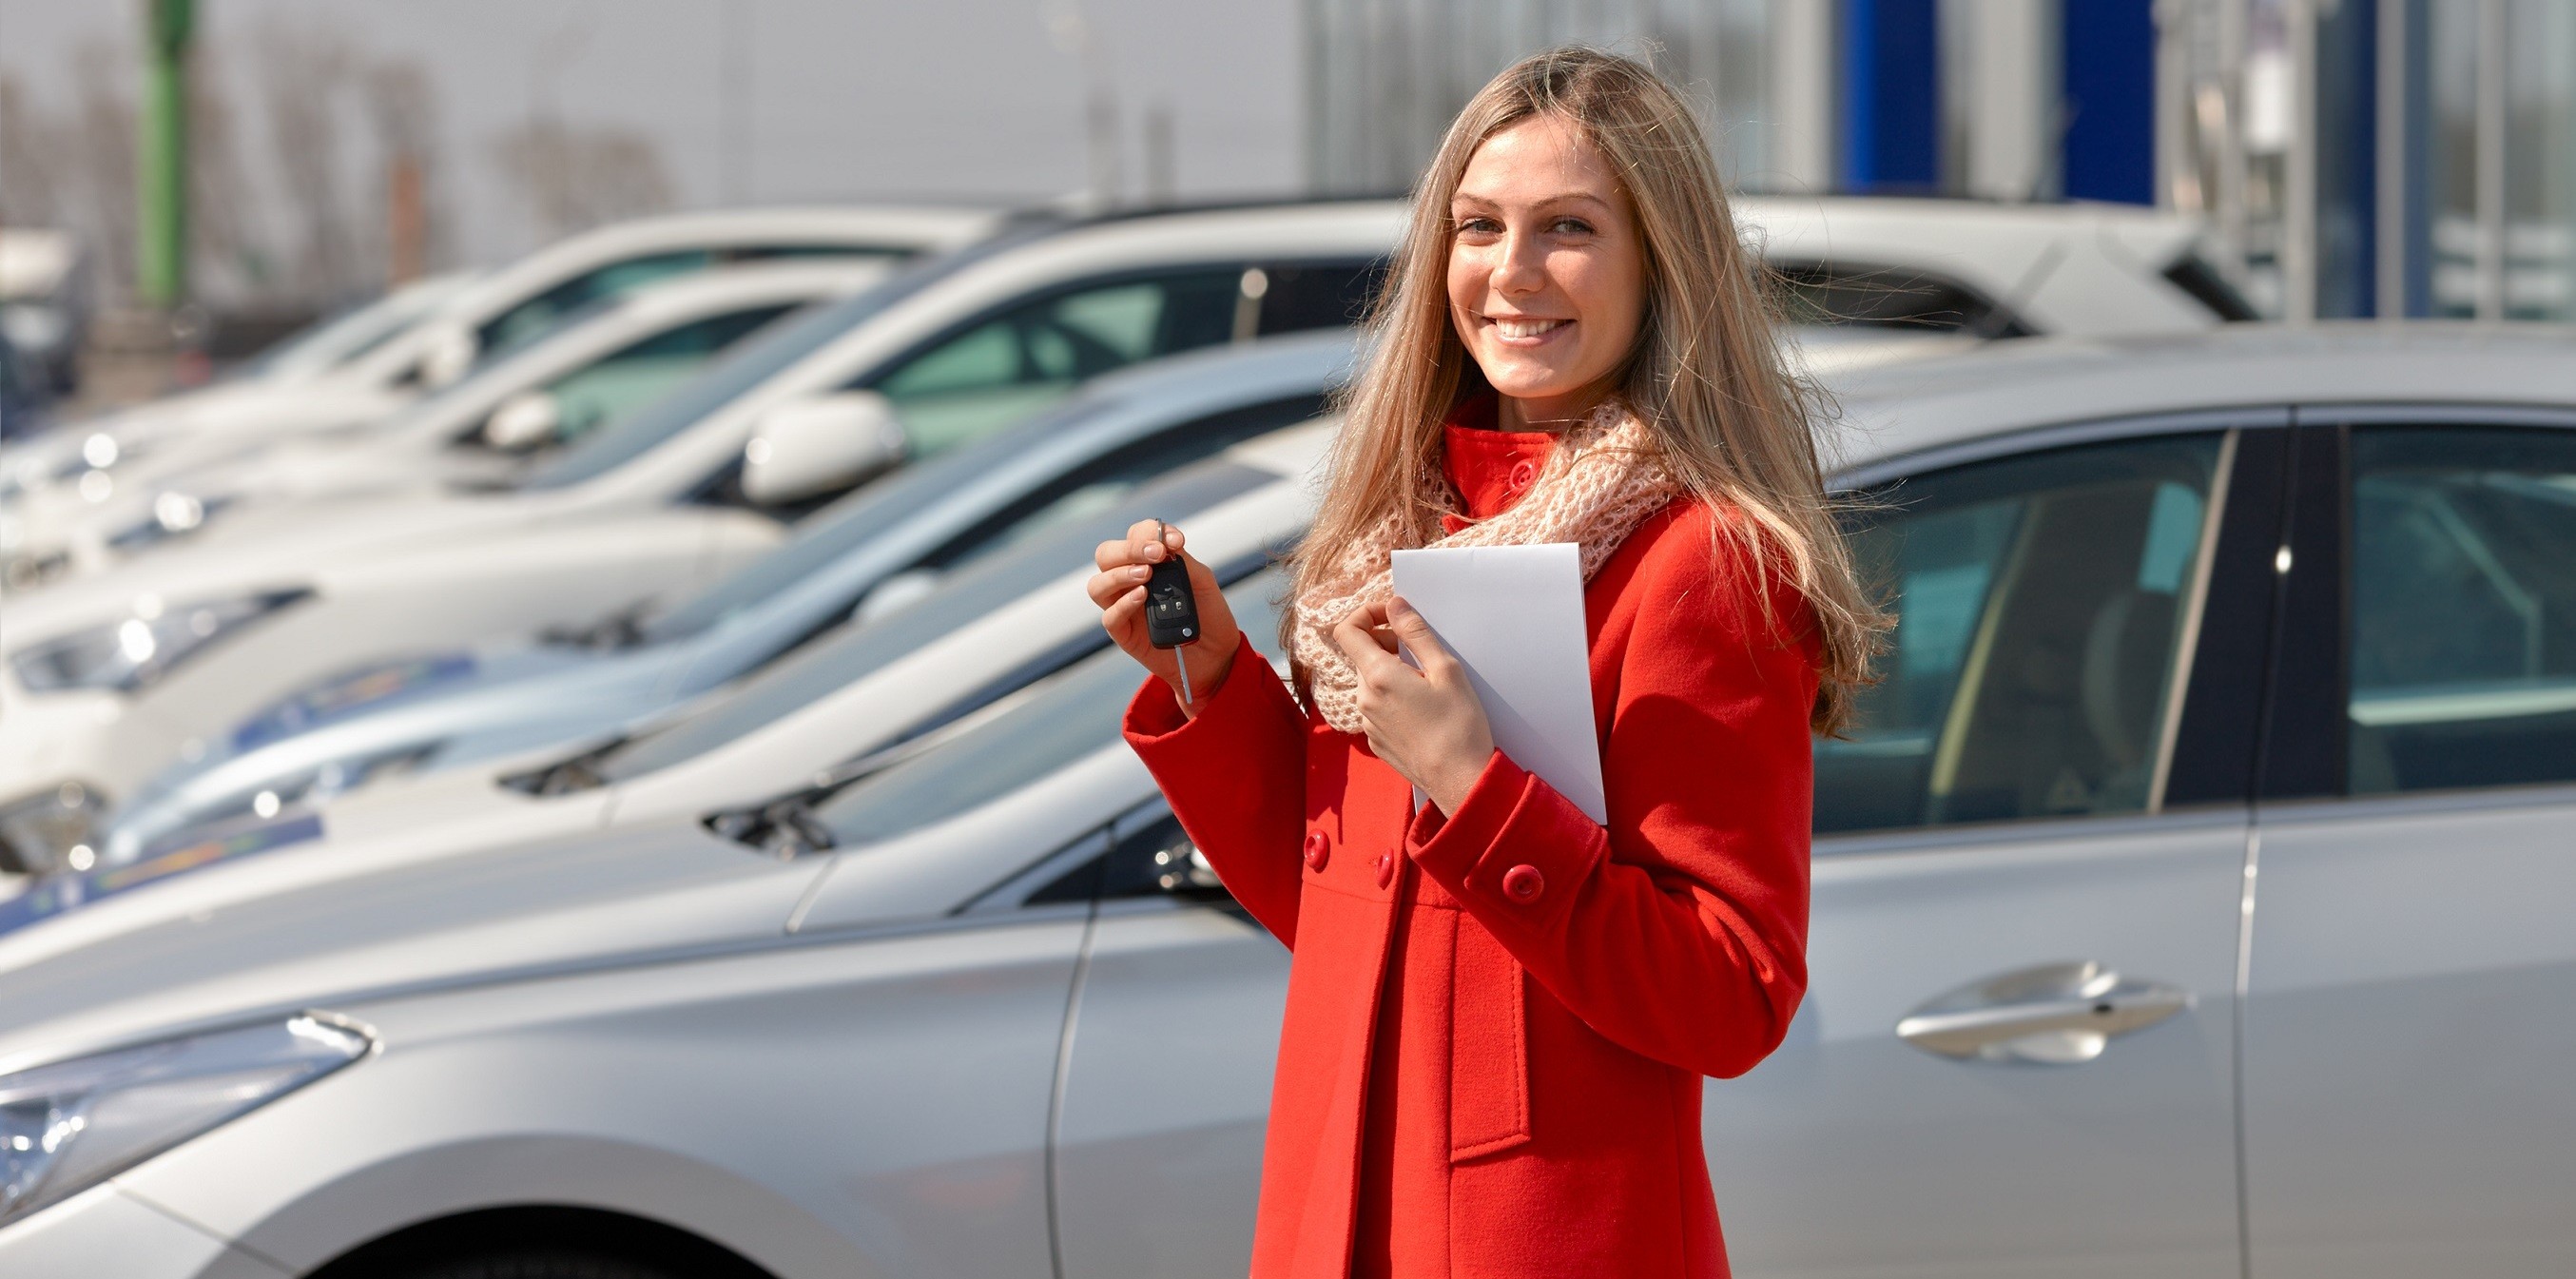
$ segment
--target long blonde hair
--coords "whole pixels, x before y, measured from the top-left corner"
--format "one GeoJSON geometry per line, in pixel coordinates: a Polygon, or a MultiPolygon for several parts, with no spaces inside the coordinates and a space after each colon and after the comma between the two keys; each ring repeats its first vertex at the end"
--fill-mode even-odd
{"type": "MultiPolygon", "coordinates": [[[[1411,522],[1413,545],[1436,539],[1447,500],[1441,473],[1442,423],[1458,401],[1483,383],[1451,325],[1446,283],[1452,236],[1450,205],[1473,153],[1487,138],[1534,115],[1555,115],[1578,126],[1618,173],[1635,211],[1646,256],[1644,322],[1616,393],[1649,428],[1667,468],[1700,501],[1747,518],[1717,522],[1760,579],[1783,574],[1810,605],[1822,663],[1811,727],[1827,735],[1842,728],[1889,622],[1859,583],[1824,484],[1815,431],[1818,400],[1781,358],[1757,259],[1741,246],[1710,149],[1686,100],[1643,64],[1595,49],[1570,48],[1528,57],[1500,73],[1463,108],[1413,194],[1408,228],[1369,319],[1371,354],[1345,398],[1346,421],[1329,462],[1330,480],[1314,527],[1293,559],[1295,598],[1317,585],[1331,562],[1319,549],[1349,544],[1396,516],[1411,522]]],[[[1283,611],[1283,636],[1295,611],[1283,611]]]]}

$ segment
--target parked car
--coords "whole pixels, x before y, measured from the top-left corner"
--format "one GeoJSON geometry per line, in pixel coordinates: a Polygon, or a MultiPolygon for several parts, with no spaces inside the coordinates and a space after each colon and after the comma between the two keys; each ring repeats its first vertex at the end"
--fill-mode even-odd
{"type": "MultiPolygon", "coordinates": [[[[1738,1272],[2241,1275],[2245,1268],[2371,1276],[2560,1274],[2576,1266],[2562,1191],[2576,1176],[2561,1076],[2576,946],[2562,916],[2576,877],[2562,832],[2576,812],[2576,651],[2555,640],[2576,617],[2576,378],[2567,335],[2363,326],[2144,343],[2023,342],[1847,385],[1863,560],[1897,590],[1904,620],[1853,741],[1820,744],[1810,992],[1782,1049],[1745,1078],[1707,1084],[1707,1146],[1738,1272]]],[[[250,886],[299,852],[242,853],[25,924],[0,939],[0,1119],[28,1153],[9,1165],[0,1260],[12,1273],[259,1274],[548,1254],[621,1259],[642,1274],[1125,1276],[1225,1272],[1243,1266],[1286,956],[1205,878],[1110,718],[1137,677],[1110,657],[915,755],[771,817],[794,837],[769,840],[695,794],[620,828],[250,886]]]]}
{"type": "MultiPolygon", "coordinates": [[[[278,386],[313,378],[377,349],[438,309],[476,280],[477,272],[455,270],[401,284],[372,299],[328,314],[224,371],[221,378],[228,383],[259,381],[278,386]]],[[[159,402],[165,407],[180,397],[172,395],[159,402]]]]}
{"type": "MultiPolygon", "coordinates": [[[[1330,329],[1160,361],[1103,378],[1058,409],[873,486],[802,522],[794,539],[703,595],[652,617],[621,616],[546,641],[432,655],[350,673],[296,691],[205,744],[201,753],[140,787],[93,850],[110,867],[134,860],[145,847],[221,821],[331,800],[388,775],[412,776],[626,730],[682,702],[782,660],[805,645],[913,604],[963,568],[1121,500],[1142,483],[1255,436],[1316,417],[1352,365],[1352,336],[1330,329]]],[[[13,849],[21,865],[52,866],[68,848],[13,849]]],[[[1077,564],[1087,548],[1077,543],[1065,551],[1077,564]]]]}
{"type": "Polygon", "coordinates": [[[1093,377],[1167,354],[1346,323],[1393,234],[1393,205],[1250,207],[1041,227],[920,265],[842,303],[795,319],[746,343],[668,396],[590,435],[503,490],[365,496],[246,509],[175,545],[13,600],[0,685],[0,814],[41,813],[57,829],[125,796],[183,752],[318,677],[688,598],[778,545],[794,520],[848,489],[982,438],[1063,399],[1093,377]]]}
{"type": "Polygon", "coordinates": [[[846,297],[882,280],[886,267],[866,260],[815,259],[726,267],[679,277],[592,304],[586,318],[572,317],[524,342],[490,351],[474,372],[377,423],[323,435],[276,441],[220,463],[146,473],[62,531],[51,552],[65,561],[46,564],[38,575],[54,583],[110,569],[128,557],[205,533],[210,524],[267,502],[314,496],[342,497],[438,487],[500,485],[604,425],[676,388],[720,353],[802,307],[846,297]]]}
{"type": "Polygon", "coordinates": [[[4,332],[0,334],[0,439],[19,438],[41,432],[51,424],[51,395],[9,342],[4,332]]]}
{"type": "MultiPolygon", "coordinates": [[[[1095,546],[1149,513],[1191,521],[1228,582],[1251,573],[1302,528],[1312,496],[1307,475],[1329,440],[1329,423],[1309,423],[1239,444],[1097,507],[1081,502],[1008,538],[915,602],[818,637],[745,679],[612,734],[422,776],[396,776],[323,805],[329,827],[296,825],[324,796],[304,796],[296,811],[256,802],[244,817],[144,846],[135,859],[85,867],[78,853],[66,859],[74,874],[39,879],[20,910],[38,916],[92,903],[106,885],[155,882],[174,870],[282,847],[277,831],[302,831],[294,843],[319,842],[270,863],[270,874],[340,876],[392,859],[413,861],[469,854],[497,839],[507,842],[653,818],[672,810],[761,801],[780,777],[843,776],[871,765],[874,754],[961,723],[1109,642],[1073,586],[1086,576],[1095,546]]],[[[0,814],[0,835],[12,848],[33,846],[59,810],[30,805],[0,814]]]]}
{"type": "Polygon", "coordinates": [[[30,393],[52,398],[71,395],[78,387],[78,357],[92,317],[96,293],[92,258],[74,233],[56,228],[14,226],[0,229],[0,339],[14,347],[30,393]]]}
{"type": "Polygon", "coordinates": [[[0,555],[9,561],[9,583],[22,587],[40,580],[43,542],[86,506],[107,500],[147,458],[164,468],[205,462],[266,440],[369,423],[468,373],[481,353],[535,337],[591,303],[661,280],[718,265],[778,257],[836,256],[896,260],[971,243],[990,233],[1000,220],[996,213],[956,209],[863,207],[732,210],[669,215],[617,224],[569,238],[461,287],[431,311],[305,378],[237,380],[89,419],[55,436],[0,451],[0,555]]]}

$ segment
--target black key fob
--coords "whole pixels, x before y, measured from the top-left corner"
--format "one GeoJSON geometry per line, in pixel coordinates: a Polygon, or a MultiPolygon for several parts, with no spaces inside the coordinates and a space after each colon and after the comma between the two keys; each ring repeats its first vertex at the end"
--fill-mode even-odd
{"type": "Polygon", "coordinates": [[[1194,642],[1199,636],[1199,619],[1185,561],[1175,552],[1153,566],[1147,585],[1146,616],[1149,642],[1156,648],[1171,649],[1194,642]]]}

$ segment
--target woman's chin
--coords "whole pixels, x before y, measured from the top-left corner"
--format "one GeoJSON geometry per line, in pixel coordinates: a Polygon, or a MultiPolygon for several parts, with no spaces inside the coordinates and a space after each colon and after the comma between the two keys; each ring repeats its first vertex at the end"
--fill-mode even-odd
{"type": "Polygon", "coordinates": [[[1490,364],[1485,366],[1486,381],[1500,396],[1519,401],[1553,401],[1579,394],[1588,385],[1587,380],[1566,375],[1555,369],[1532,369],[1514,366],[1507,362],[1497,362],[1503,365],[1499,370],[1490,364]]]}

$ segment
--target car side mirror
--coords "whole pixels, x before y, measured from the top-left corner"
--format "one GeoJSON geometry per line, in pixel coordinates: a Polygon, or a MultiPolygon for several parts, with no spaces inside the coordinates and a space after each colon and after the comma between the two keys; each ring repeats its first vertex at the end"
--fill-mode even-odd
{"type": "Polygon", "coordinates": [[[901,463],[908,449],[907,437],[889,399],[874,391],[846,391],[782,403],[762,416],[745,448],[741,487],[745,499],[762,506],[785,505],[854,486],[901,463]]]}
{"type": "Polygon", "coordinates": [[[898,611],[935,592],[945,576],[936,569],[916,567],[889,575],[868,592],[854,608],[848,620],[853,625],[863,624],[898,611]]]}
{"type": "Polygon", "coordinates": [[[482,433],[486,442],[496,449],[513,452],[531,451],[553,441],[562,423],[562,404],[551,392],[530,389],[508,397],[487,418],[482,433]]]}
{"type": "Polygon", "coordinates": [[[471,330],[458,325],[443,324],[428,336],[419,366],[421,383],[427,388],[435,389],[458,381],[471,369],[480,352],[478,339],[471,330]]]}

